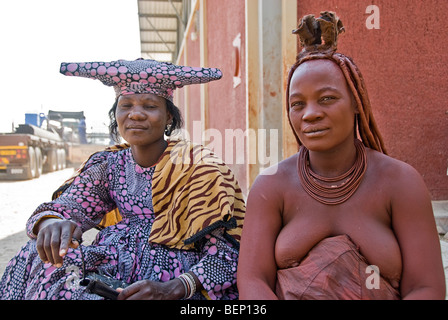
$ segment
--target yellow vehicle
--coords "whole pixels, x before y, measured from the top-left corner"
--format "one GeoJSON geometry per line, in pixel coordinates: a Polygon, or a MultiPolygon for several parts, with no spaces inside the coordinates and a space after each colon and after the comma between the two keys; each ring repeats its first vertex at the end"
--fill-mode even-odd
{"type": "Polygon", "coordinates": [[[29,179],[38,178],[42,173],[55,171],[63,169],[67,166],[79,166],[91,153],[105,148],[105,144],[88,143],[84,132],[80,131],[80,121],[85,118],[83,112],[59,112],[50,110],[48,115],[38,114],[25,114],[25,124],[20,124],[12,133],[0,133],[0,179],[29,179]]]}

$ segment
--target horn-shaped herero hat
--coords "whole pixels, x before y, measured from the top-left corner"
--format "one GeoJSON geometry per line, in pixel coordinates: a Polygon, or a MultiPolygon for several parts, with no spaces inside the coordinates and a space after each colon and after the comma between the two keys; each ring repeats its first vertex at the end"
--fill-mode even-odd
{"type": "Polygon", "coordinates": [[[211,81],[218,80],[222,77],[222,72],[216,68],[208,68],[181,66],[166,62],[160,62],[153,60],[138,59],[133,61],[121,60],[105,62],[61,63],[60,72],[65,75],[70,76],[77,76],[100,80],[105,85],[114,87],[117,97],[121,95],[144,93],[151,93],[165,98],[171,101],[173,100],[173,91],[186,85],[195,84],[206,83],[211,81]]]}

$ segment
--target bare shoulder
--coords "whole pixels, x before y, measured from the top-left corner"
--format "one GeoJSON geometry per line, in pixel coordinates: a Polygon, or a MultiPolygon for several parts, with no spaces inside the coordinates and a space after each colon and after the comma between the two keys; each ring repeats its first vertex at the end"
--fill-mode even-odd
{"type": "Polygon", "coordinates": [[[370,160],[369,166],[372,166],[375,170],[379,170],[384,173],[390,174],[398,178],[401,175],[420,175],[414,167],[405,162],[392,157],[371,149],[368,149],[369,160],[370,160]]]}
{"type": "Polygon", "coordinates": [[[376,151],[368,149],[368,167],[372,178],[377,185],[388,186],[388,189],[393,193],[397,193],[405,195],[407,189],[410,193],[412,190],[417,191],[426,191],[426,186],[421,175],[414,167],[407,163],[376,151]]]}
{"type": "Polygon", "coordinates": [[[278,163],[263,170],[256,178],[253,186],[262,186],[265,188],[270,188],[277,189],[282,186],[286,186],[289,180],[294,180],[297,176],[297,154],[296,154],[278,163]]]}
{"type": "Polygon", "coordinates": [[[248,207],[257,206],[264,206],[265,210],[267,206],[278,209],[283,207],[284,197],[288,190],[295,189],[294,184],[298,183],[297,164],[297,155],[294,155],[262,171],[256,178],[250,189],[248,196],[248,207]]]}

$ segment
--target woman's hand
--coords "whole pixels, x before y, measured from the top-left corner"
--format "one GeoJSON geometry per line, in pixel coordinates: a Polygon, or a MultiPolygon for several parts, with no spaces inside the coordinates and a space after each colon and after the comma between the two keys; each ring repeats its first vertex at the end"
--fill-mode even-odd
{"type": "Polygon", "coordinates": [[[181,281],[177,278],[166,282],[159,282],[147,280],[142,280],[132,284],[124,289],[117,289],[120,293],[117,300],[177,300],[183,298],[185,295],[185,289],[181,281]]]}
{"type": "Polygon", "coordinates": [[[77,248],[79,244],[77,241],[72,241],[73,238],[81,240],[82,232],[75,222],[68,220],[63,220],[55,218],[44,219],[37,227],[38,228],[36,246],[39,256],[44,262],[53,264],[57,267],[62,267],[63,258],[67,252],[69,247],[77,248]]]}

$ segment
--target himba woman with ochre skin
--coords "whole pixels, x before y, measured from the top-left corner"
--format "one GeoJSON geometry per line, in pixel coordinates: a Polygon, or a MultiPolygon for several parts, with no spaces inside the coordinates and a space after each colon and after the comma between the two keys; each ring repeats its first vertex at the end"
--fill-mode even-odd
{"type": "Polygon", "coordinates": [[[445,299],[445,281],[439,240],[429,194],[420,174],[409,165],[388,156],[374,120],[364,81],[352,59],[336,51],[338,34],[344,30],[341,22],[333,12],[321,12],[322,16],[316,20],[313,15],[304,16],[294,33],[298,33],[303,49],[289,74],[287,93],[287,110],[288,118],[300,148],[298,153],[278,164],[275,171],[271,169],[257,177],[249,193],[238,268],[238,287],[241,299],[445,299]]]}
{"type": "Polygon", "coordinates": [[[236,276],[239,242],[245,206],[241,190],[231,170],[217,157],[207,149],[184,140],[164,139],[181,125],[180,111],[173,105],[173,90],[182,86],[209,82],[223,77],[221,71],[215,68],[195,68],[150,60],[138,59],[134,61],[119,60],[110,62],[62,63],[60,72],[66,75],[97,79],[116,90],[116,100],[110,112],[112,133],[120,135],[128,144],[117,145],[92,155],[73,177],[55,192],[53,201],[41,204],[27,221],[27,232],[31,239],[9,263],[0,282],[0,299],[72,299],[97,300],[103,297],[122,300],[183,299],[237,299],[236,276]],[[83,232],[100,224],[104,226],[91,245],[80,244],[83,232]],[[91,286],[99,280],[114,287],[107,295],[91,286]]]}

